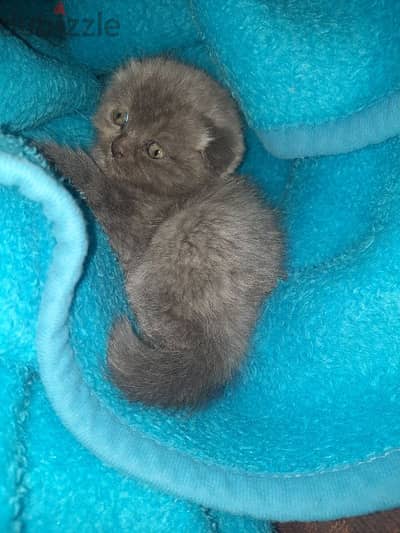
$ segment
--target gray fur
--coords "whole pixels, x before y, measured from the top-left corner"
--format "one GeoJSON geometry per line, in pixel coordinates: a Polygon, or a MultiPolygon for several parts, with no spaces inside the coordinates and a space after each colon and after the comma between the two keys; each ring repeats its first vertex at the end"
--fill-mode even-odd
{"type": "Polygon", "coordinates": [[[242,177],[231,175],[242,159],[243,143],[238,111],[228,93],[201,71],[166,59],[156,58],[141,62],[132,61],[114,75],[94,119],[99,138],[91,154],[48,145],[45,151],[63,174],[71,178],[76,187],[81,190],[105,229],[124,267],[127,292],[140,326],[141,338],[136,336],[126,318],[117,321],[111,334],[108,352],[108,362],[113,380],[130,399],[161,406],[196,406],[229,381],[242,362],[261,302],[274,287],[281,273],[282,253],[282,238],[273,212],[242,177]],[[145,150],[150,140],[161,144],[167,156],[162,159],[150,159],[145,150]],[[129,120],[123,127],[116,126],[111,119],[113,109],[129,110],[129,120]]]}

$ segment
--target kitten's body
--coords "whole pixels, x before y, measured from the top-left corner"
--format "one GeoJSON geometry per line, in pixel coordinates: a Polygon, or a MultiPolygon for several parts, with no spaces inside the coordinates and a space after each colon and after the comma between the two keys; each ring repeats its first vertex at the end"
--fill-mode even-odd
{"type": "Polygon", "coordinates": [[[240,160],[243,149],[239,123],[235,108],[226,93],[203,73],[173,62],[156,59],[141,63],[132,63],[118,73],[105,96],[96,118],[99,140],[91,155],[54,146],[47,148],[47,153],[62,173],[70,177],[77,188],[84,192],[88,202],[108,234],[125,270],[127,291],[139,323],[142,339],[136,337],[126,319],[115,324],[109,346],[109,364],[114,380],[129,398],[164,406],[195,405],[228,381],[243,359],[261,301],[274,287],[281,268],[282,242],[273,213],[242,178],[230,174],[240,160]],[[111,108],[128,104],[134,113],[131,129],[116,131],[106,122],[111,108]],[[146,161],[146,139],[161,138],[166,151],[163,161],[146,161]],[[197,95],[198,88],[205,94],[197,95]]]}

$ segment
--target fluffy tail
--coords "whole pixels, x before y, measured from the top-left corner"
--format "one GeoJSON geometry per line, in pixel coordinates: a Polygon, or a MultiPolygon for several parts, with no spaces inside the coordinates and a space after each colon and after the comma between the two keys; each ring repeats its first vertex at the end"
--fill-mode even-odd
{"type": "Polygon", "coordinates": [[[207,346],[196,346],[191,353],[179,353],[160,350],[149,345],[136,336],[128,320],[124,318],[115,323],[110,340],[108,350],[108,365],[112,380],[124,393],[128,399],[163,407],[174,407],[195,406],[202,403],[229,379],[234,369],[221,354],[221,349],[217,344],[207,341],[207,346]]]}

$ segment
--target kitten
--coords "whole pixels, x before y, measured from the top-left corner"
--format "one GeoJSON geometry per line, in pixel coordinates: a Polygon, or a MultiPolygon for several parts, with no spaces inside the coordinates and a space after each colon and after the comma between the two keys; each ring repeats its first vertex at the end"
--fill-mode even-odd
{"type": "Polygon", "coordinates": [[[238,111],[228,93],[202,71],[167,59],[154,58],[130,62],[114,74],[93,121],[97,129],[97,143],[90,154],[50,145],[44,151],[63,174],[71,178],[76,187],[84,193],[89,204],[105,229],[125,271],[127,292],[139,324],[141,336],[137,337],[125,317],[114,324],[108,347],[108,363],[113,381],[130,399],[160,406],[195,406],[205,400],[231,378],[243,360],[261,301],[274,287],[281,272],[282,254],[282,237],[272,210],[264,204],[250,184],[232,173],[241,161],[244,148],[238,111]]]}

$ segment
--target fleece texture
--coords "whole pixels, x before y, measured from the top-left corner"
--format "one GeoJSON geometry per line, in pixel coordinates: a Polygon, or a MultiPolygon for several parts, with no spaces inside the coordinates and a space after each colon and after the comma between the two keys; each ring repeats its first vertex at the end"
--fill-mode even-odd
{"type": "Polygon", "coordinates": [[[49,34],[56,26],[52,23],[46,33],[47,39],[28,32],[25,28],[12,27],[13,22],[37,25],[42,21],[43,13],[40,9],[34,18],[26,11],[27,7],[18,2],[5,2],[0,9],[0,16],[10,21],[0,26],[0,84],[1,88],[0,111],[0,126],[6,131],[40,139],[55,139],[59,142],[74,145],[88,145],[92,138],[92,130],[90,126],[90,119],[97,102],[101,85],[95,74],[83,65],[78,64],[67,55],[65,41],[50,39],[49,34]],[[16,9],[15,4],[19,4],[19,13],[15,13],[16,9]]]}
{"type": "Polygon", "coordinates": [[[0,39],[1,82],[0,125],[8,133],[0,137],[0,399],[0,529],[67,531],[184,531],[257,532],[271,527],[265,520],[321,520],[381,510],[400,505],[400,424],[398,414],[400,402],[400,243],[400,122],[397,101],[399,6],[389,1],[330,3],[227,1],[219,11],[208,0],[147,3],[70,2],[45,12],[61,31],[37,35],[19,26],[8,12],[0,39]],[[93,136],[89,120],[105,79],[101,73],[128,56],[162,51],[204,67],[234,92],[251,127],[246,128],[246,157],[241,169],[280,211],[287,242],[286,259],[287,274],[261,309],[245,365],[223,394],[198,412],[158,410],[126,402],[105,376],[106,345],[112,321],[128,309],[120,266],[96,220],[70,185],[52,174],[40,155],[21,138],[50,139],[72,145],[88,145],[93,136]],[[68,34],[66,17],[89,18],[101,11],[103,20],[120,16],[121,36],[74,37],[68,34]],[[284,159],[277,159],[263,148],[269,146],[284,159]]]}
{"type": "Polygon", "coordinates": [[[117,67],[126,60],[132,57],[170,53],[177,49],[189,47],[200,41],[196,26],[193,23],[189,2],[185,0],[159,0],[150,3],[145,1],[129,2],[122,0],[115,0],[111,2],[104,0],[99,0],[90,3],[77,0],[66,0],[64,4],[66,16],[69,20],[68,25],[72,27],[73,20],[77,21],[75,30],[68,41],[68,46],[72,54],[78,61],[86,64],[98,71],[108,71],[117,67]],[[93,20],[93,25],[87,29],[87,24],[84,20],[89,18],[93,20]],[[84,33],[91,33],[96,34],[91,38],[84,33]]]}
{"type": "Polygon", "coordinates": [[[393,134],[393,123],[385,114],[384,100],[397,94],[396,104],[391,111],[395,113],[398,135],[400,74],[398,63],[400,51],[400,4],[391,0],[341,0],[334,2],[327,0],[287,1],[227,0],[216,10],[214,0],[191,0],[194,15],[212,55],[218,63],[225,80],[239,100],[251,125],[260,132],[267,148],[278,156],[288,158],[338,153],[383,140],[393,134]],[[374,106],[378,106],[380,136],[377,140],[375,131],[365,131],[374,106]],[[345,118],[349,119],[332,138],[332,123],[345,118]],[[382,128],[381,123],[386,117],[389,123],[382,128]],[[350,118],[355,113],[360,113],[356,121],[350,118]]]}

